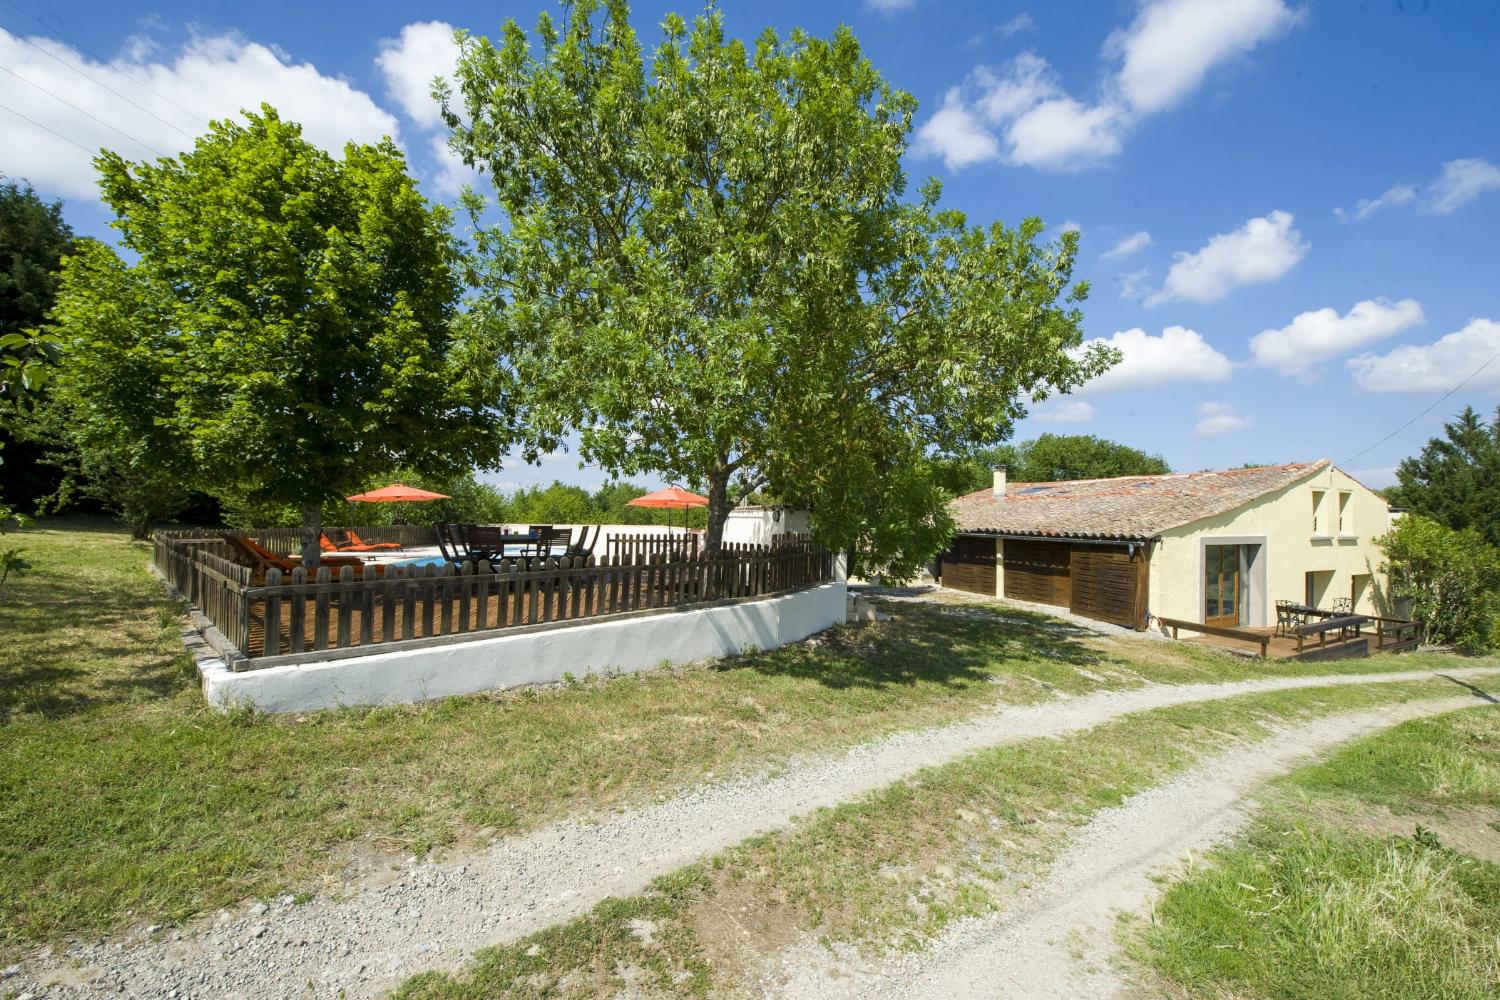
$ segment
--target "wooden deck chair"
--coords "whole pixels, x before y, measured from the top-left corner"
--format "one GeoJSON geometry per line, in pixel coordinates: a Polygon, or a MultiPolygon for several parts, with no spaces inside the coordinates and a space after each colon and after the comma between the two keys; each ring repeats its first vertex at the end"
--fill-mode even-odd
{"type": "Polygon", "coordinates": [[[341,529],[346,543],[339,548],[343,551],[365,551],[400,550],[404,547],[400,543],[392,542],[366,542],[351,528],[341,529]]]}
{"type": "Polygon", "coordinates": [[[569,557],[586,557],[592,554],[594,548],[597,544],[603,526],[597,525],[583,525],[580,530],[578,540],[569,542],[565,555],[569,557]]]}
{"type": "MultiPolygon", "coordinates": [[[[222,536],[228,545],[233,560],[251,568],[255,579],[263,581],[269,569],[277,569],[288,575],[300,565],[300,560],[279,556],[269,551],[243,533],[226,532],[222,536]]],[[[335,570],[347,566],[363,569],[364,561],[354,556],[331,555],[321,559],[319,564],[335,570]]],[[[378,573],[384,567],[377,567],[378,573]]]]}

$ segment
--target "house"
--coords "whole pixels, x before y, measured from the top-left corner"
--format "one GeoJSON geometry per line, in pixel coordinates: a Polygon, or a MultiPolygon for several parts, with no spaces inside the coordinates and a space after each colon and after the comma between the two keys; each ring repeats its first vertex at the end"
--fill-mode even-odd
{"type": "Polygon", "coordinates": [[[1004,469],[996,469],[994,487],[961,497],[950,504],[958,531],[941,565],[940,580],[946,587],[1060,606],[1087,617],[1142,630],[1154,617],[1249,629],[1276,625],[1275,601],[1288,600],[1329,609],[1347,599],[1355,612],[1375,614],[1385,592],[1381,551],[1374,541],[1391,527],[1391,513],[1385,499],[1325,460],[1315,462],[1217,471],[1041,483],[1007,483],[1004,469]]]}

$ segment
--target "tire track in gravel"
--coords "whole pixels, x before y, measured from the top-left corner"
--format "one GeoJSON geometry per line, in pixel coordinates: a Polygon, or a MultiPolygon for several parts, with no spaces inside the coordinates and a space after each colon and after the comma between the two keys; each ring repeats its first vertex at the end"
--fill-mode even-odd
{"type": "Polygon", "coordinates": [[[59,955],[25,961],[4,987],[41,998],[109,995],[135,997],[366,997],[378,995],[421,970],[458,968],[476,949],[518,938],[588,911],[603,898],[638,893],[653,879],[761,833],[781,828],[818,807],[836,805],[985,747],[1077,732],[1128,714],[1187,703],[1294,689],[1500,674],[1500,666],[1439,671],[1426,670],[1142,687],[997,709],[962,722],[884,737],[836,754],[795,759],[773,770],[695,786],[665,800],[612,813],[567,819],[440,862],[424,861],[380,879],[359,880],[298,906],[285,896],[271,906],[247,905],[187,924],[180,931],[78,942],[59,955]]]}
{"type": "Polygon", "coordinates": [[[1340,745],[1408,720],[1484,704],[1472,695],[1326,717],[1207,759],[1169,781],[1133,796],[1117,807],[1103,810],[1073,835],[1040,884],[1026,892],[1017,906],[1000,915],[967,920],[954,925],[922,955],[887,958],[862,967],[802,948],[774,989],[774,995],[791,1000],[837,1000],[841,998],[988,1000],[1066,997],[1078,1000],[1102,1000],[1119,995],[1127,985],[1115,967],[1114,921],[1118,913],[1144,913],[1160,891],[1153,876],[1180,871],[1183,862],[1238,833],[1253,818],[1253,795],[1260,784],[1340,745]]]}

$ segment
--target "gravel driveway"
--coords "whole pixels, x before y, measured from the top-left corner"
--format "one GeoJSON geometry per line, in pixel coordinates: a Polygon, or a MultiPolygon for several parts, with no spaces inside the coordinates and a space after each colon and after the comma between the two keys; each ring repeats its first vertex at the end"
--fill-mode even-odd
{"type": "MultiPolygon", "coordinates": [[[[668,799],[628,810],[560,822],[437,862],[414,862],[396,871],[379,872],[299,905],[290,897],[219,912],[182,927],[76,943],[60,953],[45,952],[10,970],[0,989],[37,997],[365,997],[377,995],[421,970],[457,968],[478,948],[517,938],[585,912],[606,896],[637,893],[652,879],[770,829],[782,828],[815,808],[838,804],[983,747],[1073,732],[1134,712],[1191,702],[1312,686],[1398,682],[1434,678],[1437,671],[1409,671],[1366,675],[1304,676],[1211,684],[1165,685],[1088,695],[1039,705],[999,709],[957,724],[889,736],[839,754],[799,759],[765,773],[697,786],[668,799]]],[[[1500,673],[1500,667],[1445,670],[1447,677],[1481,677],[1500,673]]]]}

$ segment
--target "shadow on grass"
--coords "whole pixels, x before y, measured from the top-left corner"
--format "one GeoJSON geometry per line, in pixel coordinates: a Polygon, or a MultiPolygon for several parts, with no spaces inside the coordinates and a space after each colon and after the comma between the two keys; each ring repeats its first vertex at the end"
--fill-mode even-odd
{"type": "Polygon", "coordinates": [[[1105,657],[1079,640],[1091,633],[1026,611],[1002,616],[981,610],[961,607],[893,604],[880,607],[892,620],[870,626],[836,629],[812,640],[771,652],[725,660],[720,669],[750,669],[764,675],[805,678],[834,689],[866,688],[875,689],[924,683],[963,687],[993,681],[1002,671],[997,669],[1002,661],[1039,661],[1055,666],[1080,667],[1099,664],[1105,657]]]}
{"type": "Polygon", "coordinates": [[[43,569],[7,583],[0,611],[0,725],[22,712],[56,718],[112,704],[170,697],[188,681],[185,652],[173,649],[158,630],[174,621],[177,611],[163,595],[117,571],[102,570],[95,575],[80,574],[74,566],[43,569]]]}

